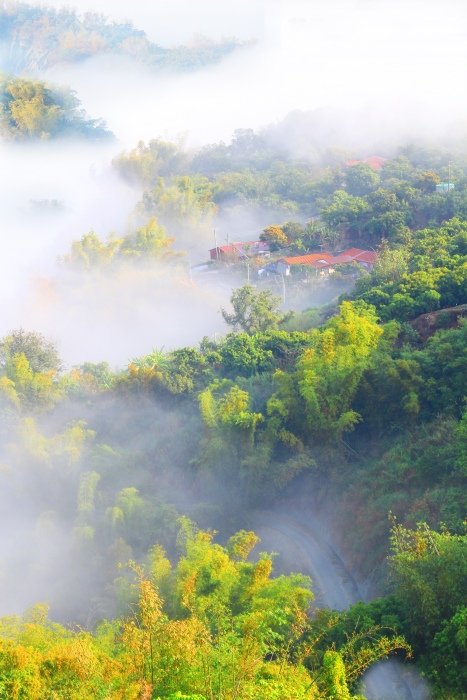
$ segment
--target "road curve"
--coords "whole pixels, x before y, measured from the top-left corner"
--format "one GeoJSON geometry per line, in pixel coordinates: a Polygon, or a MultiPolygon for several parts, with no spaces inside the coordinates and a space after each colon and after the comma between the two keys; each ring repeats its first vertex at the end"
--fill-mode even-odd
{"type": "MultiPolygon", "coordinates": [[[[265,550],[277,553],[275,564],[277,569],[284,572],[294,571],[303,573],[310,576],[315,597],[314,603],[315,607],[327,607],[337,610],[344,610],[352,604],[365,599],[356,581],[347,568],[344,561],[331,541],[325,526],[318,517],[296,510],[292,513],[283,510],[271,512],[262,511],[255,515],[254,528],[260,537],[262,546],[265,550]]],[[[430,696],[425,683],[413,669],[395,660],[389,660],[378,663],[370,669],[364,677],[361,690],[368,700],[429,700],[430,696]]]]}

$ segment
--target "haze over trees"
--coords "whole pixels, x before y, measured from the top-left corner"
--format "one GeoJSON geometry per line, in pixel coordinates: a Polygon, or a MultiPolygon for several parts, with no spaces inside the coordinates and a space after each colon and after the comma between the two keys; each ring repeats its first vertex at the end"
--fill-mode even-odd
{"type": "MultiPolygon", "coordinates": [[[[466,687],[466,533],[467,157],[464,146],[382,145],[377,155],[360,146],[342,148],[331,123],[325,127],[316,113],[295,112],[276,124],[258,130],[239,128],[229,141],[189,146],[159,136],[118,153],[91,180],[99,195],[109,186],[113,197],[82,218],[40,193],[17,230],[4,220],[4,256],[17,235],[25,260],[28,247],[42,248],[41,210],[47,231],[52,209],[60,220],[57,251],[41,250],[47,262],[39,276],[22,260],[26,274],[14,310],[19,319],[0,339],[0,699],[231,700],[363,700],[362,678],[379,660],[393,659],[398,680],[415,667],[439,700],[464,700],[466,687]],[[108,357],[71,363],[61,352],[62,335],[74,331],[91,342],[114,311],[120,323],[116,346],[132,333],[134,316],[150,341],[115,367],[108,357]],[[284,258],[308,254],[336,256],[354,246],[372,251],[368,265],[349,262],[326,271],[298,263],[282,274],[284,258]],[[183,347],[163,342],[175,309],[183,304],[197,340],[183,347]],[[217,257],[210,251],[232,235],[244,241],[259,239],[269,244],[267,251],[217,257]],[[333,585],[331,559],[359,602],[328,607],[325,593],[333,585]],[[116,228],[106,231],[98,214],[127,189],[131,206],[116,228]],[[24,296],[34,272],[35,323],[22,328],[24,296]],[[203,312],[213,303],[218,308],[216,331],[202,337],[203,312]],[[269,532],[277,541],[277,555],[263,551],[259,532],[269,532]],[[190,318],[190,299],[201,298],[201,316],[190,318]],[[58,332],[49,337],[39,329],[47,316],[58,332]],[[310,531],[323,556],[315,562],[310,551],[310,531]],[[168,310],[157,324],[150,311],[166,303],[168,310]],[[282,530],[273,523],[285,509],[288,520],[282,530]],[[292,574],[281,555],[286,548],[294,562],[292,574]],[[86,312],[75,330],[76,308],[86,312]],[[53,313],[60,303],[65,316],[53,313]]],[[[4,2],[0,10],[0,63],[9,73],[0,78],[0,133],[17,154],[37,140],[49,155],[48,142],[60,137],[108,138],[104,123],[87,118],[73,90],[51,87],[42,72],[56,66],[114,54],[161,71],[170,84],[176,73],[215,64],[241,46],[234,38],[165,49],[129,23],[115,23],[98,14],[4,2]]]]}
{"type": "Polygon", "coordinates": [[[16,73],[44,70],[58,64],[82,61],[99,55],[112,54],[126,56],[156,69],[191,70],[218,61],[239,47],[239,43],[231,37],[217,43],[201,36],[192,46],[181,46],[166,48],[150,41],[143,30],[135,28],[131,23],[116,23],[95,12],[89,11],[80,16],[72,8],[56,9],[48,7],[40,7],[12,0],[2,3],[0,10],[0,51],[2,69],[16,73]]]}
{"type": "Polygon", "coordinates": [[[0,133],[5,139],[17,141],[66,137],[100,139],[113,137],[102,121],[88,118],[74,92],[68,89],[52,87],[41,81],[9,76],[0,75],[0,133]]]}

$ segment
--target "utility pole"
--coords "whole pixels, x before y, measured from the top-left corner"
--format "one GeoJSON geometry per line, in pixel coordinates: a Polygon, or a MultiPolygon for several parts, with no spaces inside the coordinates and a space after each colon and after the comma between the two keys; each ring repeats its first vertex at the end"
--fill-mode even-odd
{"type": "Polygon", "coordinates": [[[217,234],[216,229],[213,230],[215,246],[216,254],[217,261],[219,261],[219,250],[217,238],[217,234]]]}
{"type": "Polygon", "coordinates": [[[283,274],[281,274],[282,284],[283,301],[284,305],[286,301],[286,292],[285,279],[283,274]]]}

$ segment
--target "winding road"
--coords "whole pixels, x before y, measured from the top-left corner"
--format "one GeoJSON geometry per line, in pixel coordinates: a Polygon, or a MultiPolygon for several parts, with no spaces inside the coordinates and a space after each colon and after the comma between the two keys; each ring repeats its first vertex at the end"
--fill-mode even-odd
{"type": "MultiPolygon", "coordinates": [[[[263,549],[277,553],[276,566],[279,570],[301,572],[311,577],[315,597],[314,604],[318,607],[327,607],[337,610],[342,610],[359,601],[366,599],[357,582],[347,568],[344,561],[331,541],[326,527],[321,519],[304,511],[279,510],[272,512],[260,512],[255,515],[254,529],[261,538],[263,549]]],[[[430,694],[424,681],[413,668],[394,660],[387,660],[374,665],[364,676],[361,691],[368,700],[429,700],[430,694]]]]}

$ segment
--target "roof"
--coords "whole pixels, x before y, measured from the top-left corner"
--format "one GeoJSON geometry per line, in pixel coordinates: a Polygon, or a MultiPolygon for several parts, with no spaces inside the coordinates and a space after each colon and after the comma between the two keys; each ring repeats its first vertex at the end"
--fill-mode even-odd
{"type": "Polygon", "coordinates": [[[341,252],[340,255],[345,255],[351,257],[352,259],[365,252],[367,252],[364,250],[359,248],[353,247],[341,252]]]}
{"type": "Polygon", "coordinates": [[[361,262],[370,264],[374,264],[376,261],[378,256],[377,256],[376,252],[372,251],[363,251],[362,253],[358,255],[354,258],[357,262],[361,262]]]}
{"type": "Polygon", "coordinates": [[[317,253],[313,254],[299,256],[287,257],[282,258],[283,261],[290,265],[311,265],[312,263],[321,262],[321,261],[326,265],[332,257],[329,253],[317,253]]]}
{"type": "Polygon", "coordinates": [[[223,245],[216,248],[211,249],[210,252],[216,252],[217,250],[222,253],[227,255],[232,254],[242,253],[250,251],[269,251],[269,244],[264,241],[246,241],[244,242],[237,242],[227,245],[223,245]]]}
{"type": "MultiPolygon", "coordinates": [[[[346,257],[351,259],[346,261],[345,262],[354,261],[371,264],[375,263],[378,256],[375,251],[369,251],[354,247],[346,250],[341,253],[337,257],[343,258],[346,257]]],[[[344,260],[340,261],[344,262],[344,260]]]]}
{"type": "Polygon", "coordinates": [[[334,265],[349,264],[355,261],[363,263],[372,264],[377,260],[377,253],[357,248],[350,248],[335,256],[325,252],[299,256],[287,257],[282,258],[281,261],[289,265],[304,265],[313,267],[316,269],[320,269],[334,265]]]}
{"type": "Polygon", "coordinates": [[[345,162],[346,167],[351,167],[360,164],[365,164],[374,170],[377,171],[381,170],[383,166],[386,161],[386,159],[380,156],[370,156],[362,160],[349,160],[345,162]]]}
{"type": "Polygon", "coordinates": [[[345,264],[353,262],[354,258],[353,257],[343,253],[340,254],[331,258],[329,262],[332,264],[345,264]]]}

